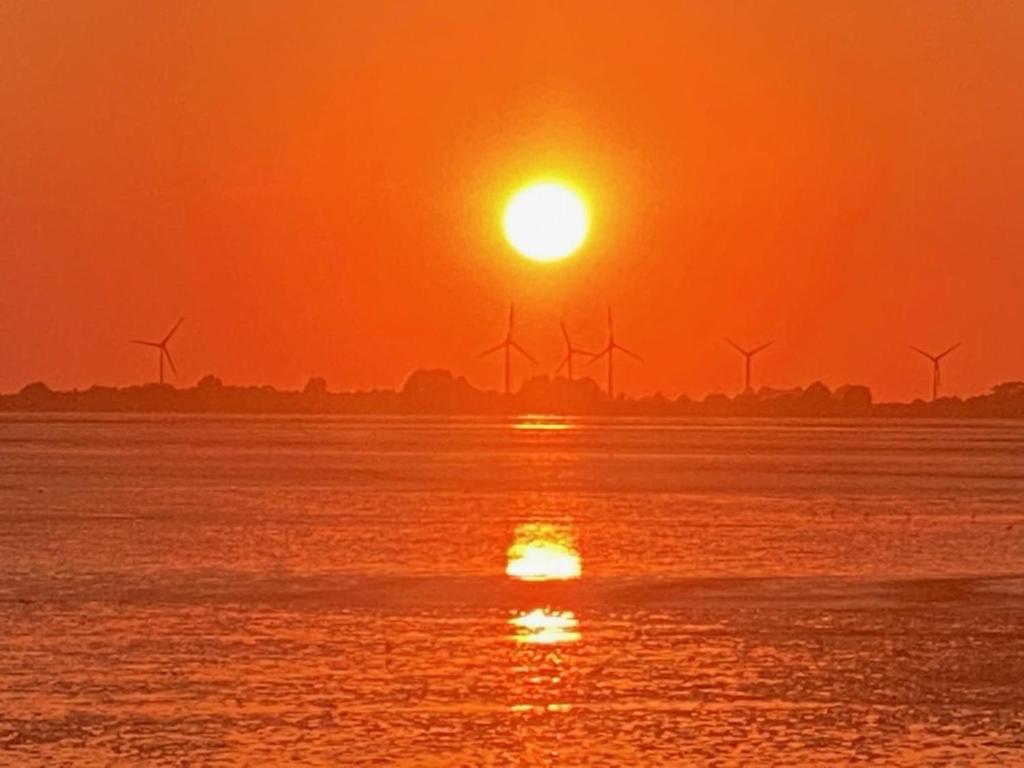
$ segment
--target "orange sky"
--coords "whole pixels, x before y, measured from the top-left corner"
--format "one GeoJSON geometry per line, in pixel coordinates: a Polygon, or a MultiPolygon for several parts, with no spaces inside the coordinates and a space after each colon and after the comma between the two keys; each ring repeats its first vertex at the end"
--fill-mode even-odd
{"type": "Polygon", "coordinates": [[[126,339],[158,337],[182,314],[188,318],[172,348],[184,385],[211,371],[230,382],[301,386],[309,375],[325,375],[332,389],[398,386],[415,366],[448,366],[481,386],[500,386],[500,360],[474,357],[501,338],[508,300],[520,306],[519,341],[550,371],[560,359],[559,316],[590,348],[601,345],[604,304],[614,305],[620,340],[647,358],[645,366],[622,362],[617,385],[627,393],[736,391],[742,364],[721,337],[749,344],[776,339],[755,368],[755,384],[866,382],[884,399],[927,395],[931,372],[907,345],[937,348],[964,341],[945,369],[946,390],[968,395],[1024,373],[1024,5],[1012,2],[565,2],[120,2],[0,4],[0,391],[40,379],[60,387],[131,383],[153,377],[156,357],[126,339]],[[560,174],[589,191],[593,206],[593,238],[581,253],[558,265],[536,265],[510,253],[500,234],[500,208],[511,190],[530,176],[560,174]]]}

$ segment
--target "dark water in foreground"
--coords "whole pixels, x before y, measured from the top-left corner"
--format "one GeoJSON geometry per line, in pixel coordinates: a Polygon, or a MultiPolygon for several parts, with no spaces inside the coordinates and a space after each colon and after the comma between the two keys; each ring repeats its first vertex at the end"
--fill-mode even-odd
{"type": "Polygon", "coordinates": [[[521,420],[0,416],[0,765],[748,765],[876,763],[882,765],[1024,765],[1024,425],[997,422],[521,420]]]}

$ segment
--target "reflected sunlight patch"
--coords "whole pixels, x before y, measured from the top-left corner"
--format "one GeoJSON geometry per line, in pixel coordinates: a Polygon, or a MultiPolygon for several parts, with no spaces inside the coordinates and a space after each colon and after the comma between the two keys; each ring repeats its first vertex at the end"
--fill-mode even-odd
{"type": "Polygon", "coordinates": [[[570,527],[544,523],[528,523],[517,527],[514,541],[508,551],[507,575],[514,578],[531,581],[562,580],[579,578],[581,574],[581,559],[575,543],[575,537],[570,527]]]}
{"type": "Polygon", "coordinates": [[[529,414],[521,417],[520,420],[513,424],[513,428],[517,430],[532,431],[561,431],[575,428],[573,424],[559,417],[529,414]]]}
{"type": "Polygon", "coordinates": [[[578,621],[572,611],[552,611],[548,609],[537,608],[527,613],[516,613],[508,621],[516,630],[514,638],[518,643],[539,644],[554,644],[576,642],[581,636],[578,630],[578,621]]]}

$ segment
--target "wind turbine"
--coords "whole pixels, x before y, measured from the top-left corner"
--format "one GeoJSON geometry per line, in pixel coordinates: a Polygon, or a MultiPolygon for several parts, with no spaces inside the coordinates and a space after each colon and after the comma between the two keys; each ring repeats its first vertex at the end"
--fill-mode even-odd
{"type": "Polygon", "coordinates": [[[633,352],[617,343],[614,338],[611,308],[607,309],[608,339],[606,346],[600,351],[593,354],[590,360],[587,364],[588,365],[607,355],[608,359],[608,393],[609,399],[614,399],[613,358],[614,360],[614,351],[618,350],[632,357],[638,361],[643,362],[641,358],[633,352]]]}
{"type": "Polygon", "coordinates": [[[770,341],[760,346],[750,350],[745,349],[726,337],[725,341],[740,353],[745,359],[744,395],[752,391],[751,386],[751,362],[753,357],[771,345],[774,342],[770,341]]]}
{"type": "Polygon", "coordinates": [[[173,373],[177,375],[176,369],[168,349],[167,344],[182,323],[184,318],[180,318],[177,322],[161,341],[157,342],[140,340],[131,340],[131,343],[157,348],[159,351],[159,383],[164,384],[164,360],[166,357],[167,362],[170,366],[173,373]]]}
{"type": "Polygon", "coordinates": [[[479,357],[484,357],[500,350],[504,350],[504,390],[506,394],[510,394],[511,388],[510,368],[511,364],[511,350],[514,349],[532,362],[536,363],[536,360],[517,343],[513,340],[512,336],[514,323],[514,304],[510,304],[509,316],[507,333],[505,339],[500,343],[480,353],[479,357]]]}
{"type": "Polygon", "coordinates": [[[910,346],[913,350],[932,361],[933,367],[933,380],[932,401],[938,400],[939,395],[939,391],[941,380],[941,374],[940,361],[946,356],[958,348],[962,344],[958,342],[941,353],[937,355],[933,355],[915,346],[910,346]]]}
{"type": "Polygon", "coordinates": [[[585,355],[593,357],[595,353],[575,347],[573,346],[564,323],[564,320],[560,324],[562,333],[565,343],[566,353],[561,363],[555,372],[556,376],[563,368],[567,368],[567,377],[570,382],[573,380],[573,357],[576,355],[585,355]]]}

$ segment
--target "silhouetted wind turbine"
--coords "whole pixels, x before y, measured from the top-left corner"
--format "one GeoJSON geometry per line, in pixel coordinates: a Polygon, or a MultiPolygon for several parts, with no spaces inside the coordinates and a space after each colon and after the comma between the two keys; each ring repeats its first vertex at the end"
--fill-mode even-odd
{"type": "Polygon", "coordinates": [[[751,392],[751,361],[754,356],[768,347],[774,342],[770,341],[760,346],[750,350],[745,349],[726,337],[725,341],[740,353],[745,359],[744,395],[751,392]]]}
{"type": "Polygon", "coordinates": [[[158,342],[138,340],[131,340],[131,343],[147,346],[154,347],[159,350],[159,383],[164,384],[164,361],[165,357],[173,373],[177,375],[176,369],[167,347],[169,341],[182,323],[184,318],[180,318],[178,321],[162,340],[158,342]]]}
{"type": "Polygon", "coordinates": [[[940,361],[946,356],[958,348],[962,344],[958,342],[941,353],[937,355],[933,355],[915,346],[910,346],[913,350],[932,361],[933,367],[933,379],[932,402],[938,399],[941,380],[941,372],[940,361]]]}
{"type": "Polygon", "coordinates": [[[480,358],[486,356],[503,349],[504,353],[504,390],[506,394],[510,394],[511,388],[510,368],[511,362],[511,350],[514,349],[532,362],[536,363],[536,360],[517,343],[513,340],[512,336],[514,323],[514,304],[510,304],[508,328],[505,340],[479,354],[480,358]]]}
{"type": "Polygon", "coordinates": [[[566,354],[555,373],[557,375],[563,368],[567,368],[567,377],[569,381],[573,381],[573,357],[576,355],[585,355],[593,357],[595,353],[585,350],[577,348],[573,346],[563,320],[560,324],[563,337],[565,342],[566,354]]]}
{"type": "Polygon", "coordinates": [[[641,357],[628,349],[620,345],[615,341],[614,337],[611,308],[607,309],[608,339],[606,346],[600,351],[592,355],[591,360],[586,364],[588,365],[607,355],[608,359],[608,391],[609,399],[614,399],[614,389],[613,368],[614,351],[618,350],[632,357],[638,361],[643,362],[641,357]]]}

